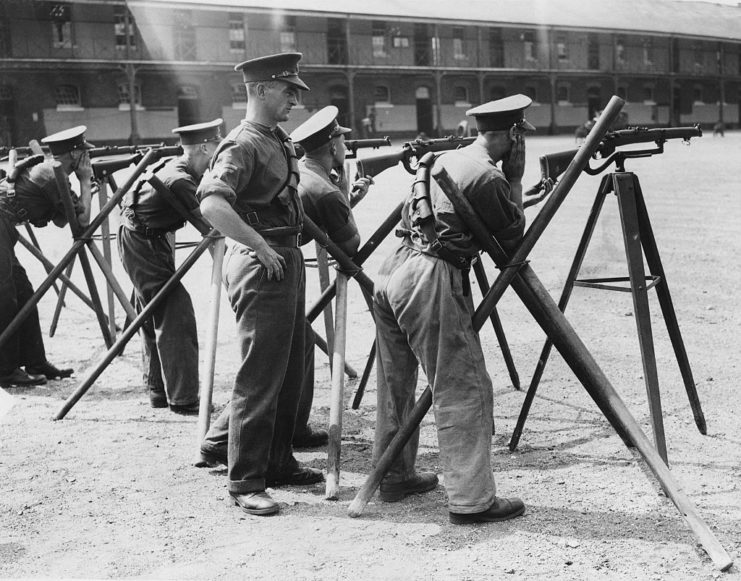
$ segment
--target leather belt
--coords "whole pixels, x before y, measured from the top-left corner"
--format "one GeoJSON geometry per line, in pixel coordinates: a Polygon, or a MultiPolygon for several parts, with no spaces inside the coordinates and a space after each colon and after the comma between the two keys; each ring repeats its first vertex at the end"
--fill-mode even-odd
{"type": "Polygon", "coordinates": [[[300,248],[301,234],[288,235],[278,235],[262,234],[268,244],[272,247],[279,247],[300,248]]]}

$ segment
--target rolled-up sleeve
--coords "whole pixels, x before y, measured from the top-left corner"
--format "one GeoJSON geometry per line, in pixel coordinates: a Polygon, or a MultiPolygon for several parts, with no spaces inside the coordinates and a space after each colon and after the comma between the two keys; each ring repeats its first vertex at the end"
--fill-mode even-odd
{"type": "Polygon", "coordinates": [[[495,176],[476,189],[471,201],[478,214],[484,221],[489,231],[500,241],[515,241],[521,238],[524,232],[526,221],[523,211],[516,203],[512,201],[509,183],[503,177],[495,176]]]}
{"type": "Polygon", "coordinates": [[[209,196],[218,195],[226,199],[232,205],[236,204],[237,192],[244,190],[254,167],[254,159],[250,151],[234,142],[230,142],[220,149],[214,159],[210,168],[205,172],[197,191],[198,200],[202,201],[209,196]]]}

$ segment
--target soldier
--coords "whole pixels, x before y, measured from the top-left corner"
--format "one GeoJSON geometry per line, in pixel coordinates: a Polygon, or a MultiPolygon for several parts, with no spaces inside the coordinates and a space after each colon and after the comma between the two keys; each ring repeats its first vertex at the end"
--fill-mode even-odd
{"type": "MultiPolygon", "coordinates": [[[[354,182],[351,192],[352,198],[341,190],[344,183],[344,164],[347,151],[344,143],[345,137],[352,129],[340,126],[337,121],[338,109],[334,106],[326,106],[293,131],[290,138],[304,149],[305,155],[299,163],[300,174],[299,193],[305,214],[314,222],[348,255],[352,256],[357,252],[360,242],[360,236],[350,208],[365,196],[372,181],[368,178],[360,178],[354,182]]],[[[327,443],[327,430],[318,430],[311,427],[308,422],[314,394],[314,333],[307,322],[306,353],[306,375],[301,397],[293,442],[297,448],[307,444],[322,445],[327,443]]],[[[310,237],[302,235],[302,244],[310,242],[310,237]]]]}
{"type": "MultiPolygon", "coordinates": [[[[383,263],[375,286],[374,309],[376,318],[378,355],[377,420],[373,458],[378,459],[413,408],[418,365],[422,367],[432,389],[434,411],[451,523],[457,524],[498,521],[520,516],[526,508],[520,499],[496,498],[490,458],[492,425],[493,393],[479,338],[472,325],[473,306],[468,284],[468,267],[481,249],[437,183],[431,179],[429,185],[416,185],[402,212],[402,245],[383,263]],[[420,223],[416,218],[425,203],[432,212],[433,220],[420,223]]],[[[532,102],[525,95],[518,95],[480,105],[466,113],[476,118],[479,134],[472,145],[440,155],[430,170],[443,166],[505,249],[511,249],[523,235],[525,222],[522,207],[522,178],[525,160],[524,132],[535,129],[524,119],[523,111],[532,102]],[[502,170],[495,166],[501,160],[502,170]]],[[[415,472],[418,430],[403,450],[380,485],[380,500],[397,501],[409,494],[429,491],[437,485],[436,474],[415,472]]]]}
{"type": "MultiPolygon", "coordinates": [[[[197,415],[199,410],[198,381],[198,346],[196,322],[191,297],[180,281],[152,314],[151,320],[141,327],[143,378],[148,390],[152,408],[167,408],[176,413],[186,415],[197,415]]],[[[154,187],[143,179],[125,200],[118,237],[119,254],[124,267],[134,286],[137,311],[141,310],[160,290],[175,272],[174,246],[176,230],[185,226],[185,221],[154,187]]],[[[200,216],[196,194],[198,185],[221,139],[220,130],[222,118],[208,122],[175,128],[171,131],[180,137],[183,155],[165,162],[153,172],[189,209],[200,216]]]]}
{"type": "MultiPolygon", "coordinates": [[[[305,214],[328,233],[329,237],[345,252],[351,256],[357,252],[360,236],[351,211],[351,202],[346,194],[340,191],[346,153],[343,137],[352,130],[340,126],[337,122],[338,109],[332,105],[319,111],[291,134],[291,139],[300,145],[306,154],[299,162],[300,179],[298,191],[305,214]]],[[[325,445],[328,440],[328,431],[312,427],[309,423],[314,391],[314,333],[307,321],[305,343],[305,373],[292,444],[296,448],[311,448],[325,445]]],[[[212,439],[203,450],[203,455],[207,462],[201,465],[227,463],[226,441],[218,443],[212,439]]],[[[352,206],[364,197],[372,180],[364,178],[355,181],[352,191],[352,206]]],[[[311,238],[302,233],[301,245],[311,242],[311,238]]],[[[227,433],[222,430],[222,441],[227,433]]]]}
{"type": "MultiPolygon", "coordinates": [[[[79,222],[86,226],[90,218],[90,201],[95,189],[91,164],[87,150],[93,147],[84,137],[86,126],[78,126],[48,136],[42,140],[49,148],[53,158],[23,170],[16,176],[10,167],[9,177],[0,183],[0,332],[6,329],[34,292],[24,269],[15,256],[14,249],[18,236],[15,226],[26,221],[40,228],[51,222],[62,228],[67,222],[53,168],[54,161],[59,161],[68,176],[74,173],[80,184],[80,197],[72,195],[79,222]]],[[[0,349],[0,384],[4,387],[24,387],[44,384],[49,379],[70,377],[73,369],[59,369],[47,360],[37,310],[35,306],[19,329],[0,349]]]]}
{"type": "Polygon", "coordinates": [[[290,138],[277,124],[288,120],[291,110],[299,101],[299,92],[309,88],[298,76],[301,53],[283,53],[250,60],[237,65],[234,69],[242,72],[248,96],[245,118],[224,140],[198,190],[201,211],[209,222],[231,240],[224,266],[225,287],[237,321],[242,360],[234,382],[230,404],[214,423],[201,447],[206,452],[228,445],[228,490],[236,505],[249,514],[267,515],[279,512],[279,506],[264,489],[271,486],[312,484],[323,481],[322,471],[300,465],[293,455],[292,442],[300,393],[304,375],[305,297],[305,274],[303,257],[299,244],[303,213],[297,190],[298,170],[290,138]]]}

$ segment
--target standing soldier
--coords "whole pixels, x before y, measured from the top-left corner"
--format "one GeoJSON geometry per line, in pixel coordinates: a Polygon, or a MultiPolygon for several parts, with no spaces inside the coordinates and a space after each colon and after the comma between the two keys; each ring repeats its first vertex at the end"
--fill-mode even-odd
{"type": "MultiPolygon", "coordinates": [[[[73,196],[79,222],[84,225],[89,223],[91,197],[94,189],[92,168],[87,150],[93,147],[84,137],[86,126],[78,126],[46,137],[41,141],[49,146],[53,158],[15,173],[11,167],[8,178],[0,182],[0,332],[6,329],[34,292],[24,269],[15,256],[14,249],[18,236],[15,226],[26,221],[40,228],[50,221],[62,228],[67,222],[53,168],[54,161],[59,161],[67,175],[75,174],[80,184],[80,197],[73,196]]],[[[0,384],[4,387],[23,387],[44,384],[49,379],[70,377],[73,369],[59,369],[47,361],[37,310],[35,306],[19,329],[0,349],[0,384]]]]}
{"type": "Polygon", "coordinates": [[[278,124],[288,120],[291,110],[299,101],[299,91],[309,88],[298,76],[301,53],[282,53],[243,62],[234,68],[242,72],[248,97],[245,119],[224,140],[198,190],[204,217],[231,241],[224,266],[224,283],[237,322],[242,361],[234,382],[230,404],[213,424],[202,446],[202,450],[217,449],[228,441],[228,490],[236,505],[249,514],[266,515],[277,513],[280,508],[264,489],[269,486],[314,484],[324,479],[321,471],[300,465],[293,455],[292,442],[299,398],[304,375],[305,299],[305,274],[303,257],[299,244],[303,213],[297,190],[298,173],[295,155],[290,139],[278,124]]]}
{"type": "MultiPolygon", "coordinates": [[[[351,200],[341,189],[340,178],[344,177],[344,166],[347,150],[344,143],[345,137],[352,130],[337,123],[338,108],[330,105],[320,110],[291,133],[291,138],[303,148],[305,155],[299,163],[300,172],[299,193],[305,213],[316,224],[348,255],[352,256],[357,252],[360,242],[360,236],[351,209],[368,191],[371,179],[361,178],[352,185],[351,200]]],[[[314,333],[307,322],[306,354],[306,375],[301,397],[293,441],[295,447],[323,445],[327,443],[328,437],[326,430],[313,429],[309,424],[314,391],[314,333]]],[[[304,236],[301,244],[310,242],[311,238],[304,236]]]]}
{"type": "MultiPolygon", "coordinates": [[[[346,253],[351,256],[356,253],[360,242],[360,236],[351,211],[351,206],[364,197],[372,180],[367,178],[357,179],[353,185],[351,201],[340,189],[340,178],[343,174],[346,151],[343,137],[352,130],[341,126],[337,122],[338,109],[334,106],[328,106],[319,111],[291,134],[292,141],[299,144],[306,153],[299,163],[300,178],[298,191],[305,214],[323,230],[346,253]]],[[[312,427],[309,423],[314,391],[314,333],[307,321],[305,343],[305,373],[294,433],[292,441],[294,448],[312,448],[327,445],[328,435],[326,430],[312,427]]],[[[212,437],[201,452],[207,464],[227,463],[226,429],[223,429],[220,444],[212,437]]],[[[311,238],[304,234],[301,238],[301,245],[311,242],[311,238]]]]}
{"type": "MultiPolygon", "coordinates": [[[[196,322],[191,297],[180,281],[152,314],[151,320],[141,327],[143,378],[148,388],[151,406],[155,408],[168,408],[175,413],[186,415],[197,415],[199,410],[198,387],[198,346],[196,322]]],[[[185,225],[185,221],[154,187],[142,180],[125,200],[118,237],[119,254],[124,267],[134,286],[137,310],[141,311],[175,273],[175,260],[174,253],[175,231],[185,225]]],[[[191,210],[198,213],[197,187],[221,139],[220,130],[222,119],[177,128],[172,131],[179,136],[184,155],[167,161],[153,173],[191,210]]]]}
{"type": "MultiPolygon", "coordinates": [[[[493,392],[479,338],[472,325],[473,305],[467,278],[471,261],[481,249],[435,180],[419,183],[420,176],[402,212],[403,243],[383,264],[375,286],[374,311],[376,316],[378,353],[377,420],[374,455],[376,461],[412,411],[419,363],[431,386],[450,520],[454,524],[500,521],[521,515],[526,508],[520,499],[497,498],[491,464],[493,392]],[[432,220],[417,220],[425,209],[431,210],[432,220]]],[[[524,131],[535,129],[524,119],[523,111],[532,102],[525,95],[518,95],[480,105],[466,113],[476,118],[479,133],[473,145],[441,155],[432,166],[431,173],[442,166],[506,250],[512,248],[521,239],[525,223],[522,207],[522,178],[525,161],[524,131]],[[494,165],[501,160],[501,170],[494,165]]],[[[432,473],[417,474],[415,470],[418,430],[403,450],[380,485],[381,500],[396,501],[409,494],[430,491],[438,481],[432,473]]]]}

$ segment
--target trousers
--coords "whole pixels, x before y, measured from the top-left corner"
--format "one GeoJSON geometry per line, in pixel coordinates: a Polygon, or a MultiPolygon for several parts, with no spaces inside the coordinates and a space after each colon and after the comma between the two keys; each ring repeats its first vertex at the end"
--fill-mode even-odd
{"type": "MultiPolygon", "coordinates": [[[[4,331],[33,294],[34,290],[28,278],[25,270],[16,257],[14,250],[18,235],[14,222],[0,212],[0,332],[4,331]]],[[[0,348],[0,375],[7,375],[20,366],[38,366],[47,361],[39,319],[38,310],[34,307],[18,329],[0,348]]]]}
{"type": "MultiPolygon", "coordinates": [[[[415,394],[420,364],[432,390],[433,406],[445,486],[451,512],[472,513],[486,510],[494,502],[496,489],[491,466],[491,443],[493,400],[492,388],[479,338],[472,325],[473,304],[469,293],[464,295],[461,271],[443,260],[402,246],[383,263],[374,291],[374,308],[377,332],[377,417],[373,457],[377,461],[401,426],[408,419],[415,401],[415,394]]],[[[419,436],[418,429],[393,465],[386,478],[388,482],[400,482],[414,475],[419,436]]]]}
{"type": "MultiPolygon", "coordinates": [[[[189,405],[198,402],[199,378],[199,359],[196,319],[190,295],[182,284],[178,283],[159,306],[153,311],[151,320],[141,327],[143,380],[151,392],[165,392],[170,405],[189,405]]],[[[147,238],[141,234],[130,230],[122,225],[118,233],[118,245],[121,261],[134,286],[137,312],[141,311],[173,275],[176,269],[172,243],[165,237],[147,238]]]]}
{"type": "Polygon", "coordinates": [[[224,283],[230,303],[236,317],[238,338],[242,360],[234,381],[230,403],[212,425],[203,444],[205,448],[223,445],[225,431],[227,442],[229,492],[239,494],[265,490],[265,479],[293,472],[299,467],[291,449],[299,401],[305,373],[305,270],[301,249],[278,247],[274,248],[286,261],[283,280],[268,280],[265,269],[248,247],[233,243],[227,252],[224,263],[224,283]]]}

